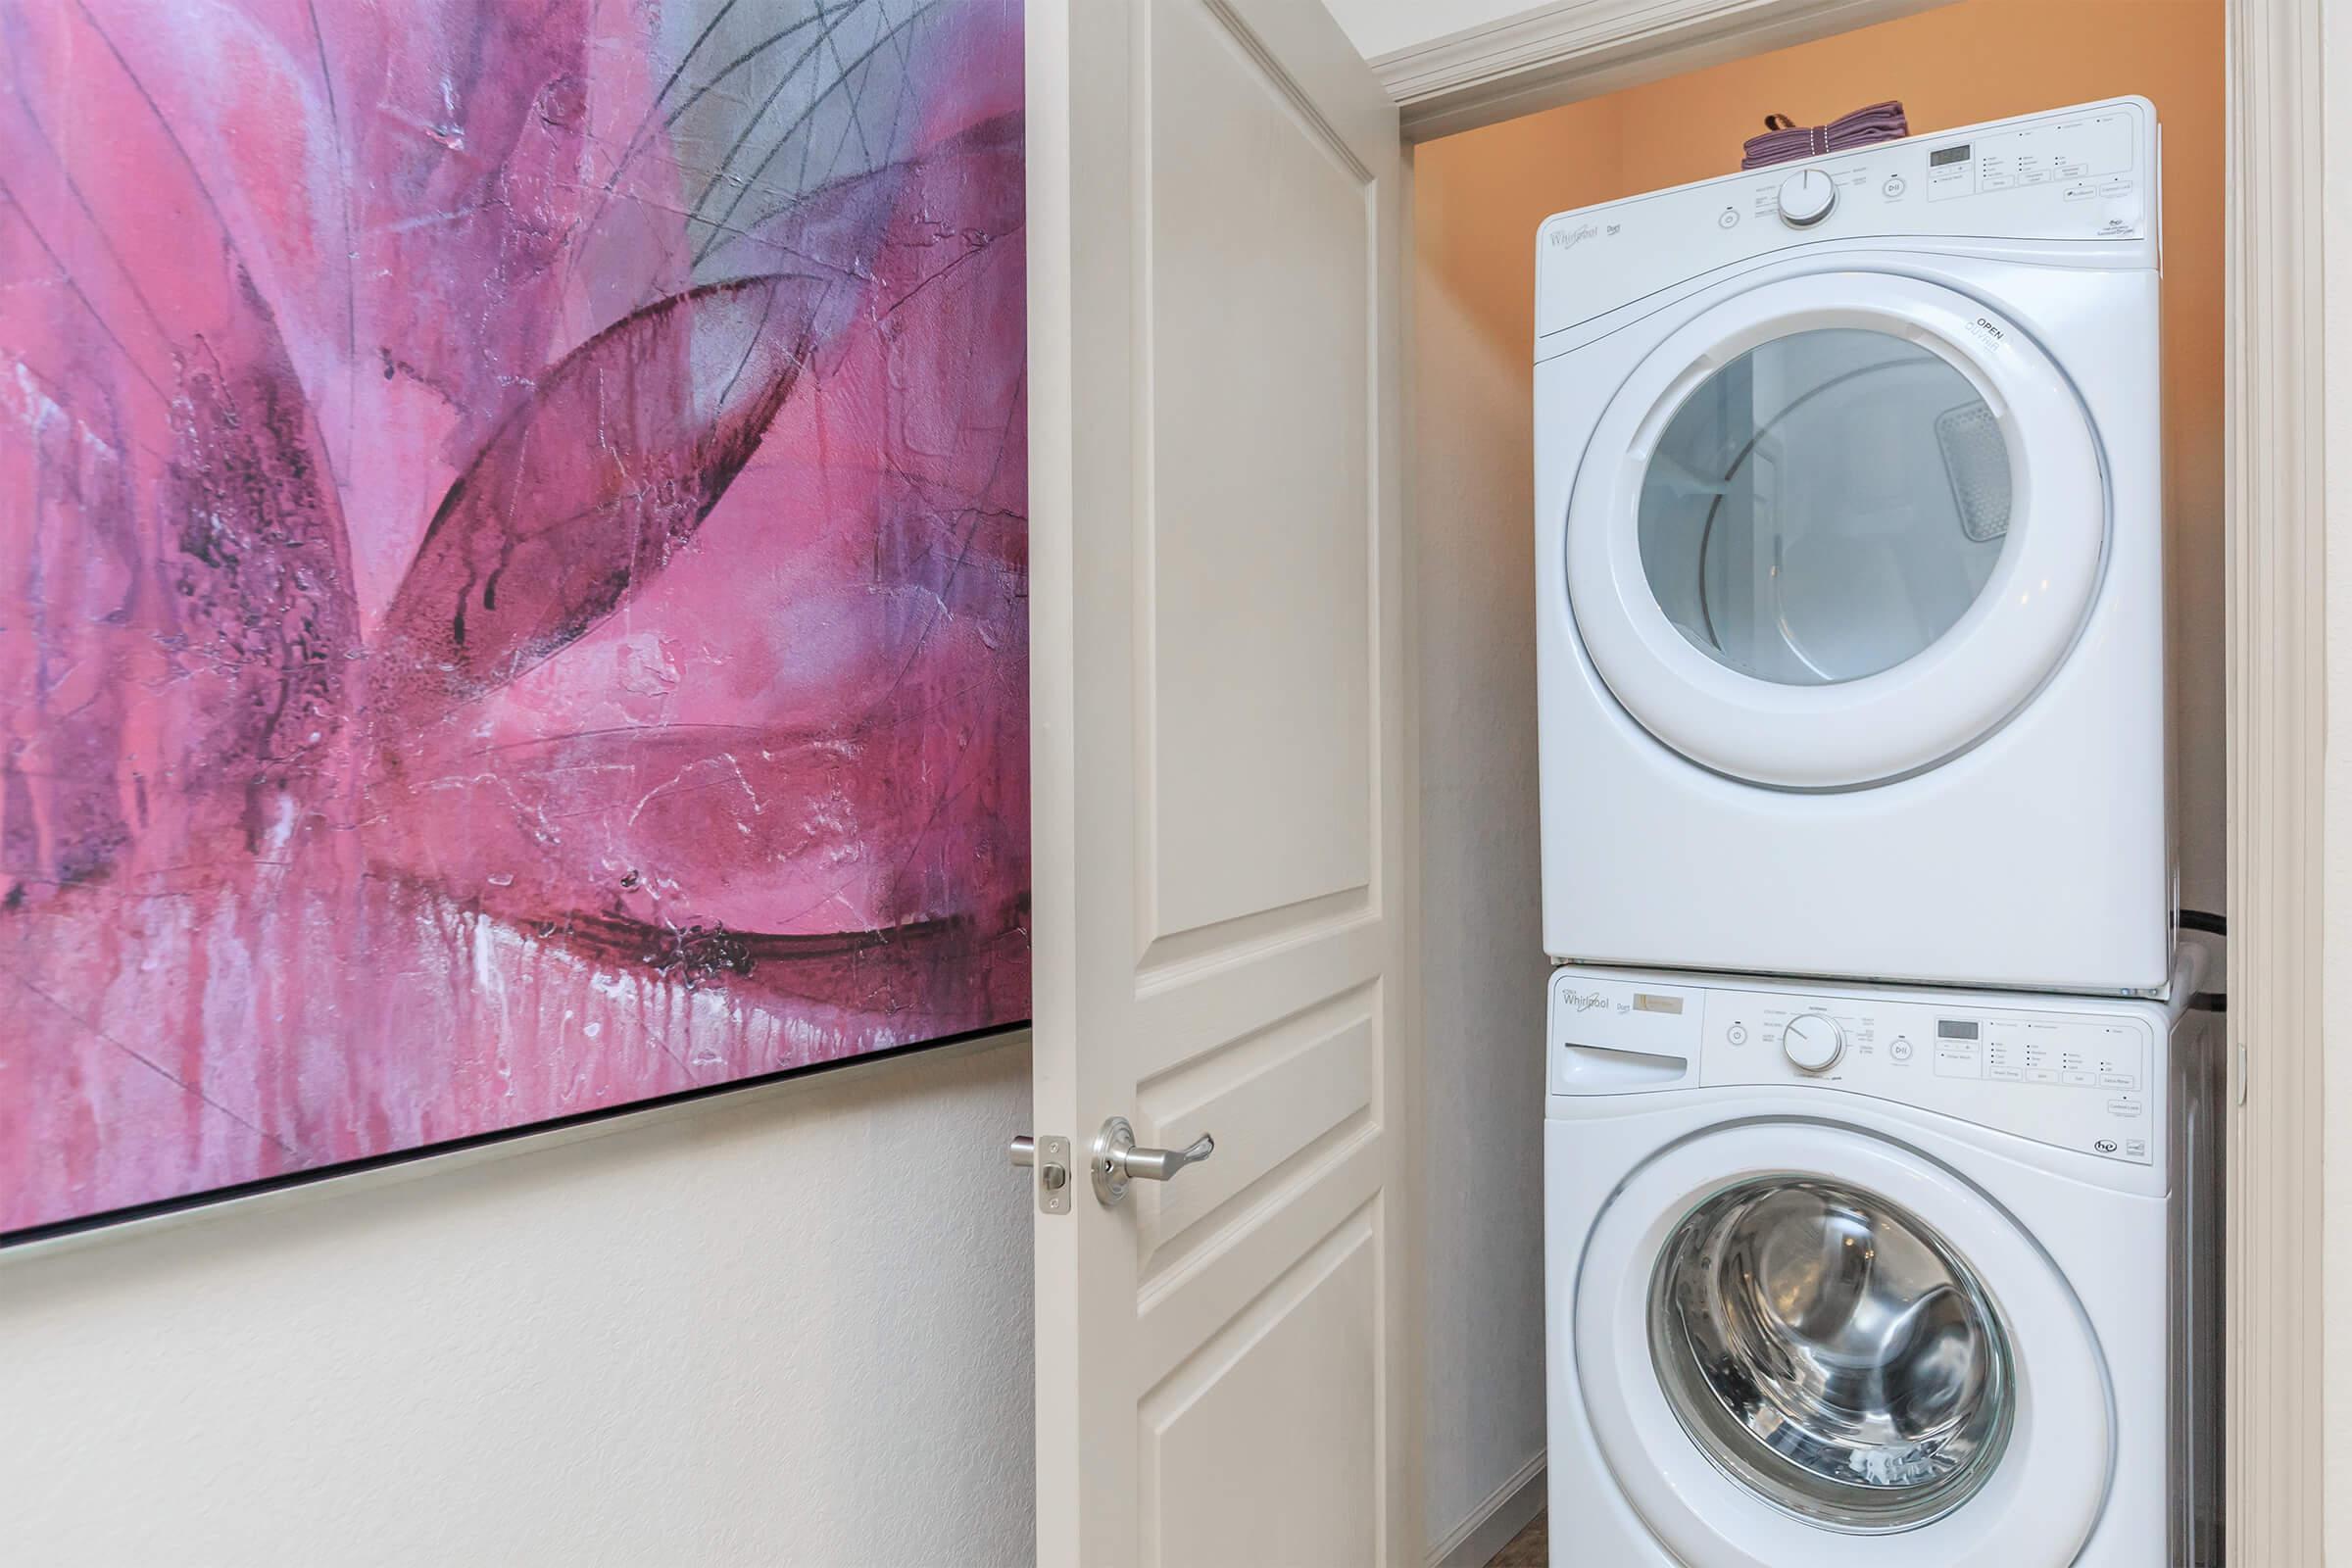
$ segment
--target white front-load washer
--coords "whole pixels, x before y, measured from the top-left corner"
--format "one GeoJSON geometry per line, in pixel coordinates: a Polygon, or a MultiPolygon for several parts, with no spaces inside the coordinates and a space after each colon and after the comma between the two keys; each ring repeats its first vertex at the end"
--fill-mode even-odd
{"type": "Polygon", "coordinates": [[[1889,988],[1808,989],[1784,981],[1562,967],[1551,978],[1545,1141],[1549,1499],[1555,1568],[2155,1568],[2217,1564],[2218,1345],[2218,1050],[2203,1014],[2183,1007],[2203,969],[2201,953],[2183,946],[2172,1004],[1889,988]]]}
{"type": "Polygon", "coordinates": [[[1543,858],[1545,948],[1556,959],[2155,996],[2166,982],[2173,943],[2163,644],[2157,121],[2147,101],[2129,97],[1723,178],[1547,219],[1539,231],[1535,418],[1543,858]]]}

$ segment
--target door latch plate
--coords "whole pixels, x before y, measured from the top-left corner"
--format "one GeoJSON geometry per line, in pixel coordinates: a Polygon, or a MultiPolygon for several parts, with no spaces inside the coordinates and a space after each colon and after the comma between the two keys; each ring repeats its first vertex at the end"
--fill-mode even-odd
{"type": "Polygon", "coordinates": [[[1070,1140],[1062,1137],[1039,1137],[1036,1141],[1035,1176],[1039,1210],[1048,1214],[1065,1214],[1070,1211],[1072,1183],[1071,1149],[1070,1140]]]}

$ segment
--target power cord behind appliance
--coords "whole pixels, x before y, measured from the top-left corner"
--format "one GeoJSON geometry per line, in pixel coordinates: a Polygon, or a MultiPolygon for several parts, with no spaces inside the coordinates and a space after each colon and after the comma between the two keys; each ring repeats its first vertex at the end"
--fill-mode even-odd
{"type": "MultiPolygon", "coordinates": [[[[2176,923],[2180,930],[2196,932],[2226,939],[2229,932],[2226,916],[2204,910],[2181,908],[2177,912],[2176,923]]],[[[2187,1004],[2192,1008],[2219,1013],[2227,1013],[2227,992],[2200,991],[2192,995],[2187,1004]]]]}

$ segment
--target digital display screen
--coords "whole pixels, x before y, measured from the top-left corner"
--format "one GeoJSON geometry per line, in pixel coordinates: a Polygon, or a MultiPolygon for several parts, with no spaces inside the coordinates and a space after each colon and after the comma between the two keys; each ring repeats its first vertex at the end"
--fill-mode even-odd
{"type": "Polygon", "coordinates": [[[1637,993],[1634,1000],[1635,1011],[1680,1015],[1684,1009],[1684,1003],[1682,998],[1637,993]]]}
{"type": "Polygon", "coordinates": [[[1937,1037],[1944,1039],[1974,1041],[1980,1038],[1980,1025],[1977,1021],[1942,1019],[1937,1022],[1937,1037]]]}
{"type": "Polygon", "coordinates": [[[1959,144],[1932,151],[1929,160],[1929,168],[1939,168],[1967,161],[1972,153],[1972,144],[1959,144]]]}

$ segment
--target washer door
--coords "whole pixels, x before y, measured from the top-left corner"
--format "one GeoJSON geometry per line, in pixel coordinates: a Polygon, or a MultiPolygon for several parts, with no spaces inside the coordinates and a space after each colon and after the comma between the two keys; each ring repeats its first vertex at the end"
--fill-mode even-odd
{"type": "Polygon", "coordinates": [[[1934,766],[1973,745],[2026,703],[2065,657],[2092,603],[2104,555],[2109,503],[2090,418],[2064,375],[2023,329],[1952,289],[1900,274],[1857,271],[1795,277],[1751,288],[1704,309],[1639,364],[1598,422],[1566,517],[1568,589],[1582,641],[1619,704],[1653,735],[1700,765],[1748,782],[1813,791],[1867,786],[1934,766]]]}
{"type": "Polygon", "coordinates": [[[1693,1568],[1883,1566],[1891,1550],[1909,1567],[2071,1561],[2096,1523],[2109,1490],[2115,1445],[2104,1360],[2074,1292],[2026,1231],[1980,1191],[1925,1155],[1868,1133],[1812,1123],[1762,1122],[1716,1129],[1671,1147],[1635,1172],[1599,1215],[1577,1272],[1572,1349],[1595,1441],[1620,1489],[1658,1540],[1693,1568]]]}

